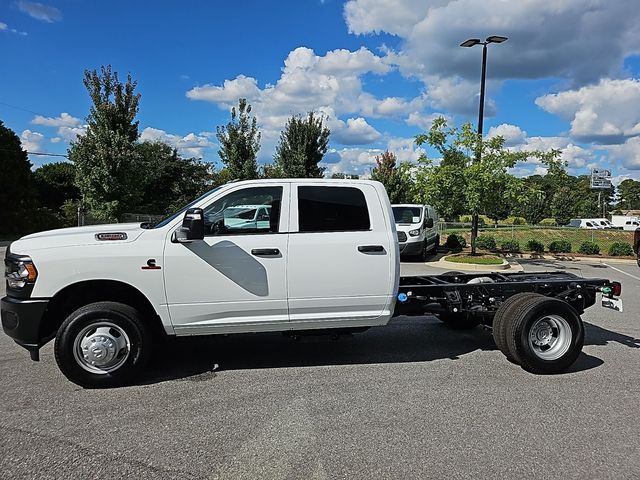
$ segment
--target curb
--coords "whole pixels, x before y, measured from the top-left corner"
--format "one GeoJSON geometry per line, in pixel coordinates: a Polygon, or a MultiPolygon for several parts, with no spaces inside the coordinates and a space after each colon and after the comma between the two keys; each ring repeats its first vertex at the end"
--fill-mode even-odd
{"type": "Polygon", "coordinates": [[[426,265],[449,270],[455,270],[477,272],[502,272],[506,271],[513,272],[522,272],[524,269],[515,259],[511,262],[505,259],[501,265],[482,265],[458,263],[446,261],[444,257],[436,262],[427,262],[426,265]]]}
{"type": "Polygon", "coordinates": [[[586,262],[588,261],[593,262],[597,262],[602,264],[607,263],[613,263],[634,265],[638,264],[636,259],[609,257],[590,257],[575,255],[568,255],[564,256],[560,255],[520,255],[506,254],[505,259],[512,259],[515,261],[522,259],[523,260],[552,260],[565,261],[586,262]]]}

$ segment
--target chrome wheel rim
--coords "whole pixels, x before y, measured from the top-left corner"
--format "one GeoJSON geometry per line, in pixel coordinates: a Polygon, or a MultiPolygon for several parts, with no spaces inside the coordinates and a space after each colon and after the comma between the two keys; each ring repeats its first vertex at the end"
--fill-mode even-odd
{"type": "Polygon", "coordinates": [[[530,328],[528,337],[529,345],[534,354],[541,359],[551,361],[559,359],[569,350],[572,339],[572,331],[570,325],[563,317],[556,315],[547,315],[535,321],[530,328]]]}
{"type": "Polygon", "coordinates": [[[115,371],[125,363],[130,353],[130,339],[124,330],[116,324],[106,321],[99,321],[82,329],[74,339],[73,351],[76,362],[86,371],[96,374],[106,374],[115,371]]]}

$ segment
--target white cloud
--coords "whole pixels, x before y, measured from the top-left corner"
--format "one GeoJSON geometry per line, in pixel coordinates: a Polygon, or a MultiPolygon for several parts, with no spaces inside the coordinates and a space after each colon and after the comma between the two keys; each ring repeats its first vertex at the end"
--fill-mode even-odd
{"type": "MultiPolygon", "coordinates": [[[[593,162],[596,158],[593,150],[576,144],[569,137],[561,136],[530,136],[518,126],[509,124],[502,124],[498,126],[490,128],[487,137],[490,138],[497,136],[502,136],[505,141],[505,147],[518,151],[532,151],[536,150],[546,152],[555,149],[560,151],[560,159],[568,164],[569,172],[573,174],[578,173],[588,167],[589,162],[593,162]]],[[[528,163],[541,167],[538,159],[532,158],[528,163]]]]}
{"type": "Polygon", "coordinates": [[[427,114],[419,112],[411,112],[406,120],[407,125],[412,125],[420,127],[424,132],[428,131],[431,127],[433,122],[436,118],[443,117],[451,124],[453,123],[451,117],[442,113],[433,113],[427,114]]]}
{"type": "Polygon", "coordinates": [[[383,136],[368,122],[367,117],[380,118],[400,118],[425,107],[426,99],[423,95],[410,99],[395,97],[377,98],[363,89],[362,77],[367,74],[384,75],[393,69],[384,56],[377,55],[363,47],[354,51],[342,49],[330,51],[323,55],[318,55],[310,48],[300,47],[291,51],[285,59],[280,78],[273,84],[268,84],[259,89],[257,79],[241,75],[231,80],[226,80],[220,85],[208,85],[191,89],[186,94],[189,99],[209,101],[227,109],[236,104],[238,98],[247,97],[252,106],[252,114],[256,116],[262,132],[261,159],[269,155],[288,119],[293,115],[305,115],[311,110],[326,117],[326,123],[332,131],[332,140],[343,145],[355,145],[379,141],[383,136]]]}
{"type": "Polygon", "coordinates": [[[578,84],[593,82],[602,76],[622,72],[624,56],[640,53],[640,38],[636,33],[640,12],[635,3],[627,0],[562,0],[550,2],[535,1],[475,0],[395,0],[391,9],[387,0],[349,0],[344,9],[346,22],[350,31],[359,34],[386,32],[398,36],[404,41],[398,54],[408,58],[407,65],[421,66],[431,74],[444,79],[456,74],[477,82],[480,59],[480,48],[461,48],[458,44],[470,37],[484,38],[490,35],[504,35],[510,38],[504,45],[489,46],[489,74],[493,79],[558,77],[568,79],[578,84]],[[601,35],[607,31],[606,40],[601,35]]]}
{"type": "Polygon", "coordinates": [[[607,147],[608,152],[610,157],[621,162],[626,169],[633,170],[640,170],[640,137],[635,137],[628,139],[625,143],[618,145],[611,145],[607,147]]]}
{"type": "Polygon", "coordinates": [[[32,124],[48,126],[55,127],[74,127],[80,125],[81,120],[63,111],[58,117],[45,117],[38,114],[31,122],[32,124]]]}
{"type": "Polygon", "coordinates": [[[62,138],[58,137],[54,137],[50,139],[50,142],[53,143],[60,143],[62,140],[62,138]]]}
{"type": "Polygon", "coordinates": [[[192,133],[182,136],[168,133],[164,130],[147,127],[142,132],[140,136],[140,141],[161,142],[166,143],[172,146],[178,150],[180,154],[189,157],[203,158],[206,149],[214,148],[216,145],[209,140],[210,132],[203,132],[199,134],[192,133]]]}
{"type": "Polygon", "coordinates": [[[240,75],[232,80],[225,80],[223,86],[215,86],[207,84],[201,87],[195,87],[187,92],[186,96],[193,100],[204,100],[225,105],[235,103],[240,98],[254,99],[258,94],[259,90],[256,79],[240,75]]]}
{"type": "Polygon", "coordinates": [[[640,80],[634,79],[619,80],[609,79],[602,79],[598,84],[542,96],[536,99],[536,104],[545,110],[571,122],[571,135],[579,140],[604,144],[623,143],[627,138],[640,135],[640,80]]]}
{"type": "Polygon", "coordinates": [[[52,6],[42,4],[42,3],[24,0],[20,0],[17,5],[20,11],[21,11],[36,19],[46,22],[51,23],[62,20],[62,15],[59,9],[52,6]]]}
{"type": "Polygon", "coordinates": [[[45,138],[43,134],[26,129],[21,133],[20,138],[22,144],[22,148],[28,152],[37,151],[41,149],[43,143],[45,138]]]}
{"type": "Polygon", "coordinates": [[[322,165],[327,167],[327,174],[337,173],[356,174],[363,176],[368,177],[376,164],[376,156],[382,154],[386,149],[396,155],[398,164],[405,162],[415,162],[425,151],[421,148],[416,146],[413,138],[390,138],[387,143],[386,148],[354,148],[332,149],[326,154],[322,165]]]}
{"type": "Polygon", "coordinates": [[[81,120],[63,111],[58,117],[45,117],[41,115],[36,115],[31,121],[32,124],[55,128],[56,128],[58,137],[67,142],[74,141],[78,135],[82,135],[86,132],[87,126],[82,124],[81,120]]]}
{"type": "Polygon", "coordinates": [[[74,141],[79,135],[84,135],[88,126],[86,124],[81,126],[73,127],[69,127],[63,126],[59,127],[57,131],[58,135],[68,142],[74,141]]]}
{"type": "Polygon", "coordinates": [[[526,79],[555,78],[576,86],[591,84],[604,76],[625,77],[624,60],[627,56],[640,54],[640,37],[636,34],[640,11],[634,3],[627,0],[562,0],[550,2],[537,1],[475,0],[395,0],[391,7],[388,0],[349,0],[344,7],[345,19],[350,32],[357,34],[372,34],[387,33],[401,38],[395,51],[383,45],[384,63],[397,67],[404,77],[420,79],[424,84],[429,106],[437,110],[446,109],[449,113],[471,115],[478,110],[478,90],[481,56],[481,48],[461,48],[459,43],[471,37],[483,39],[491,35],[505,35],[510,39],[502,45],[489,45],[488,50],[486,117],[495,114],[495,104],[491,98],[505,79],[526,79]],[[606,40],[601,35],[607,31],[606,40]]]}
{"type": "Polygon", "coordinates": [[[28,36],[27,32],[21,31],[19,31],[13,28],[9,28],[9,27],[6,23],[2,22],[0,22],[0,31],[3,31],[12,33],[17,34],[23,36],[28,36]]]}
{"type": "Polygon", "coordinates": [[[499,136],[503,137],[506,147],[512,147],[524,143],[527,136],[527,133],[517,126],[509,124],[502,124],[495,127],[491,127],[487,135],[488,138],[499,136]]]}
{"type": "Polygon", "coordinates": [[[339,144],[346,145],[359,145],[371,143],[380,139],[382,135],[362,117],[352,118],[347,119],[346,123],[339,119],[335,119],[327,124],[332,132],[331,139],[339,144]]]}

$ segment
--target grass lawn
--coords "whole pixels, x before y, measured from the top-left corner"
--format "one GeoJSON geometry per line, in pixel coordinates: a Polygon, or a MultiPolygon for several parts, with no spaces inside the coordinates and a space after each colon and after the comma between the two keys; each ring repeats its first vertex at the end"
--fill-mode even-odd
{"type": "Polygon", "coordinates": [[[486,265],[501,265],[503,262],[502,258],[497,257],[492,255],[481,255],[471,256],[464,254],[460,254],[456,255],[445,256],[444,260],[447,261],[457,263],[473,264],[486,265]]]}

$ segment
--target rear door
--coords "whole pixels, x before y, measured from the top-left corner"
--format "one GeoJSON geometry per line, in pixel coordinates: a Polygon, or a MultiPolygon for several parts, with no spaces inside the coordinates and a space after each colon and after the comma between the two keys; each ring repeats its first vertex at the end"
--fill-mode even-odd
{"type": "Polygon", "coordinates": [[[287,275],[290,321],[295,322],[318,321],[337,321],[344,325],[376,323],[372,320],[388,314],[389,294],[392,290],[396,245],[390,236],[395,234],[390,227],[392,220],[385,217],[382,200],[373,185],[364,183],[325,183],[319,184],[292,184],[288,266],[287,275]]]}

